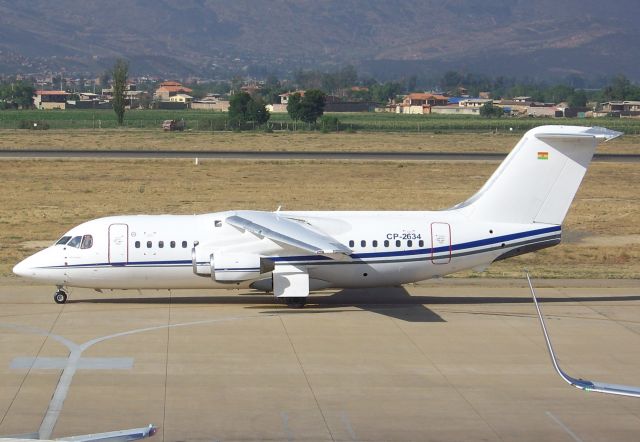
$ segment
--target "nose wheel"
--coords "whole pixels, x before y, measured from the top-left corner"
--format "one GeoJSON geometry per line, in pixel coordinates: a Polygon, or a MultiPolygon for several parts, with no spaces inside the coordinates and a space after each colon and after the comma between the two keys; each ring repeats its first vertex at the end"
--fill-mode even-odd
{"type": "Polygon", "coordinates": [[[67,295],[66,291],[62,289],[58,289],[54,294],[53,298],[56,304],[62,304],[66,303],[67,299],[67,295]]]}

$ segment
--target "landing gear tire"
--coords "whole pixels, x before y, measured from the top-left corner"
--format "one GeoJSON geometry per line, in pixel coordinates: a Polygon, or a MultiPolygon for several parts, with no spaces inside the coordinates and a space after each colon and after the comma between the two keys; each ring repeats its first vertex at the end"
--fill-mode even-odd
{"type": "Polygon", "coordinates": [[[306,297],[289,297],[284,299],[286,303],[289,308],[297,309],[301,309],[302,308],[306,305],[307,299],[306,297]]]}
{"type": "Polygon", "coordinates": [[[67,293],[63,290],[59,290],[57,291],[56,291],[53,298],[54,298],[55,303],[59,304],[63,304],[66,303],[67,299],[67,293]]]}

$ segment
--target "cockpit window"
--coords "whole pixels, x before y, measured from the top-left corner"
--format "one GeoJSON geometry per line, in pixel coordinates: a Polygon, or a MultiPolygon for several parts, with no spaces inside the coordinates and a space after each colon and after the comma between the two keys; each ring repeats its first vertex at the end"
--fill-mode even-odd
{"type": "Polygon", "coordinates": [[[55,244],[56,245],[63,245],[67,244],[67,243],[71,238],[71,236],[64,236],[58,240],[55,244]]]}
{"type": "Polygon", "coordinates": [[[93,244],[93,240],[92,235],[84,235],[82,238],[82,240],[80,248],[83,249],[87,249],[91,248],[93,244]]]}
{"type": "Polygon", "coordinates": [[[75,236],[77,237],[73,237],[67,244],[68,248],[69,247],[79,248],[80,244],[81,244],[82,236],[75,236]]]}

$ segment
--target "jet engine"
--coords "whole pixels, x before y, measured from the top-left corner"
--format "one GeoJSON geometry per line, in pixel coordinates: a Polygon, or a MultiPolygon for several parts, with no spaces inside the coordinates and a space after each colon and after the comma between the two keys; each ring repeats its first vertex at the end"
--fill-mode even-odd
{"type": "Polygon", "coordinates": [[[194,273],[200,276],[210,277],[217,282],[224,283],[231,283],[244,281],[256,278],[263,273],[269,272],[273,270],[273,265],[272,261],[261,257],[253,253],[231,253],[223,251],[204,251],[194,247],[192,251],[192,261],[194,273]]]}

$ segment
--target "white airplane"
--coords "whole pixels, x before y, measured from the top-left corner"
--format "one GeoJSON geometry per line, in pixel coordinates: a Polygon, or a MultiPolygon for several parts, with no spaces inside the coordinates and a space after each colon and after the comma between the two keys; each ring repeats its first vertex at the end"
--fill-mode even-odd
{"type": "MultiPolygon", "coordinates": [[[[25,259],[13,268],[15,274],[37,281],[57,285],[54,301],[63,304],[67,298],[65,287],[80,287],[97,289],[171,289],[250,288],[273,293],[292,307],[303,307],[311,291],[328,288],[359,288],[393,286],[420,281],[466,269],[484,269],[493,262],[556,245],[561,241],[561,225],[599,142],[619,137],[621,133],[598,127],[542,126],[527,132],[482,188],[466,201],[444,211],[233,211],[196,215],[156,215],[115,216],[92,220],[73,228],[53,245],[25,259]]],[[[430,179],[448,179],[444,176],[425,177],[425,187],[430,179]]]]}

